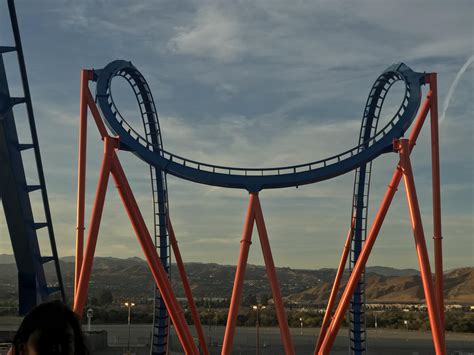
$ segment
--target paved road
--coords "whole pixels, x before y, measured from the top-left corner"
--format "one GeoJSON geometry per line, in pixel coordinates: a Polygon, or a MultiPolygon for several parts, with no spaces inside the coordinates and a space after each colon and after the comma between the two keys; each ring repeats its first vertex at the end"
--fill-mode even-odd
{"type": "MultiPolygon", "coordinates": [[[[401,354],[422,355],[434,354],[431,338],[431,333],[425,332],[398,330],[369,330],[368,337],[368,354],[381,355],[401,354]]],[[[447,333],[447,340],[448,353],[459,355],[474,355],[474,334],[447,333]]],[[[236,328],[233,354],[256,354],[256,337],[255,328],[243,328],[236,328]]],[[[260,343],[263,347],[260,354],[284,354],[280,339],[278,328],[260,328],[260,343]]],[[[312,354],[315,344],[315,335],[319,333],[319,329],[304,329],[301,336],[299,328],[291,330],[297,354],[312,354]]],[[[126,346],[128,337],[128,326],[114,325],[95,325],[94,329],[105,329],[108,333],[109,345],[115,347],[116,354],[126,346]]],[[[150,336],[150,327],[141,325],[131,326],[131,344],[142,345],[134,348],[137,355],[148,353],[146,349],[150,336]]],[[[224,327],[211,327],[211,331],[205,326],[206,340],[211,346],[211,354],[220,354],[224,327]]],[[[348,354],[347,335],[347,329],[341,329],[330,354],[348,354]]],[[[176,354],[180,353],[180,346],[173,331],[171,348],[176,354]]],[[[100,355],[111,354],[115,352],[101,352],[100,355]]]]}
{"type": "MultiPolygon", "coordinates": [[[[430,332],[397,330],[370,329],[368,333],[368,354],[373,355],[429,355],[434,354],[430,332]]],[[[96,355],[123,354],[127,348],[128,334],[128,325],[93,325],[91,330],[107,330],[109,349],[92,353],[96,355]]],[[[448,333],[447,338],[448,354],[459,355],[474,355],[474,334],[448,333]]],[[[233,354],[256,354],[256,339],[255,328],[236,328],[233,354]]],[[[149,345],[152,328],[148,325],[132,325],[130,341],[132,352],[137,355],[149,354],[149,345]]],[[[278,328],[260,328],[260,343],[262,347],[261,355],[270,355],[283,354],[278,328]]],[[[298,354],[312,354],[319,329],[309,328],[303,330],[302,336],[299,329],[291,329],[297,355],[298,354]]],[[[211,327],[210,332],[208,326],[204,328],[206,335],[206,340],[211,346],[211,354],[220,354],[224,327],[211,327]]],[[[330,354],[348,354],[347,337],[347,329],[341,329],[330,354]]],[[[0,331],[16,329],[19,323],[18,318],[0,318],[0,331]]],[[[171,341],[173,353],[177,354],[182,353],[176,337],[173,331],[171,341]]]]}

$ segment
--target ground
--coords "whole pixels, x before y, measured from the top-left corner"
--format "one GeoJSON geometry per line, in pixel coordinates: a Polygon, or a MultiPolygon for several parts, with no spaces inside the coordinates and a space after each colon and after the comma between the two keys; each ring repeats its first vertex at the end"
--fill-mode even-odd
{"type": "MultiPolygon", "coordinates": [[[[368,329],[368,355],[388,355],[395,354],[423,355],[434,354],[430,332],[381,329],[368,329]]],[[[128,333],[128,328],[126,324],[114,325],[109,324],[105,325],[92,324],[91,331],[102,330],[107,330],[109,349],[93,352],[93,355],[102,355],[123,354],[127,353],[128,333]]],[[[474,355],[474,333],[447,333],[446,337],[447,341],[448,354],[465,355],[474,355]]],[[[130,347],[131,353],[136,355],[149,354],[149,345],[151,330],[149,325],[132,325],[130,331],[130,347]]],[[[254,354],[256,349],[256,329],[252,327],[241,327],[236,329],[236,334],[234,338],[234,354],[254,354]]],[[[311,354],[314,349],[315,341],[320,329],[314,328],[306,328],[302,329],[291,329],[294,343],[297,354],[311,354]]],[[[283,354],[278,328],[260,328],[260,343],[262,347],[261,354],[283,354]]],[[[213,326],[209,327],[205,324],[204,328],[206,340],[210,346],[211,354],[220,354],[224,328],[220,326],[213,326]]],[[[341,329],[330,354],[348,354],[347,329],[341,329]]],[[[12,330],[18,326],[19,318],[13,317],[0,318],[0,331],[12,330]]],[[[177,354],[182,353],[180,346],[173,331],[171,341],[172,353],[177,354]]],[[[195,335],[194,329],[191,329],[195,335]]]]}
{"type": "MultiPolygon", "coordinates": [[[[375,355],[406,354],[415,355],[434,354],[431,338],[431,333],[427,332],[398,330],[369,330],[368,354],[375,355]]],[[[110,350],[96,353],[102,355],[125,353],[128,336],[128,329],[126,325],[96,325],[94,329],[106,329],[108,333],[110,350]]],[[[474,355],[474,334],[464,333],[447,333],[447,346],[449,354],[464,355],[470,354],[474,355]]],[[[237,328],[234,340],[234,354],[255,354],[256,338],[255,328],[249,327],[237,328]]],[[[314,349],[316,339],[314,335],[319,333],[319,329],[309,328],[304,330],[301,336],[301,329],[291,329],[297,354],[310,354],[314,349]]],[[[283,354],[278,328],[260,328],[260,343],[262,347],[261,354],[283,354]]],[[[131,344],[138,344],[143,346],[130,348],[136,355],[149,353],[148,347],[144,345],[148,342],[151,327],[143,325],[132,325],[131,332],[131,344]]],[[[210,354],[220,354],[224,327],[211,327],[210,331],[206,325],[205,330],[207,343],[212,345],[210,354]]],[[[330,354],[348,354],[347,329],[341,329],[330,354]]],[[[176,353],[182,353],[175,337],[172,337],[172,350],[176,353]]]]}

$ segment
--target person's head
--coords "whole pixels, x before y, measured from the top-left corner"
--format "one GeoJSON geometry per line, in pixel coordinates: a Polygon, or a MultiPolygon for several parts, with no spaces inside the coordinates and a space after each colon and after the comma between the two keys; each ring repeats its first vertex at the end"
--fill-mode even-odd
{"type": "Polygon", "coordinates": [[[30,311],[23,320],[13,340],[15,354],[22,355],[84,355],[88,354],[79,320],[75,314],[66,306],[57,300],[39,305],[30,311]]]}

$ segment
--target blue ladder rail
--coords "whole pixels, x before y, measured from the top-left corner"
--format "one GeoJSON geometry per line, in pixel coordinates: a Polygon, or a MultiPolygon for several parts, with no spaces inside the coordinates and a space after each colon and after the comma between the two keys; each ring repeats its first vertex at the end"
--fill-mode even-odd
{"type": "MultiPolygon", "coordinates": [[[[370,161],[358,167],[355,172],[353,194],[353,200],[351,216],[355,216],[355,222],[353,229],[350,251],[349,271],[352,272],[361,251],[366,238],[371,174],[373,161],[370,161]]],[[[366,339],[367,338],[365,312],[365,268],[364,268],[350,303],[349,311],[349,332],[350,350],[351,354],[360,355],[366,353],[367,348],[366,339]]],[[[374,84],[368,97],[364,111],[358,142],[361,151],[368,147],[366,142],[370,141],[372,137],[377,135],[377,131],[382,107],[388,91],[395,82],[394,79],[382,80],[379,77],[374,84]]]]}
{"type": "MultiPolygon", "coordinates": [[[[171,255],[169,237],[167,228],[168,204],[168,194],[166,174],[160,168],[149,165],[153,205],[154,231],[154,243],[163,266],[170,279],[171,255]]],[[[151,98],[151,93],[148,85],[144,79],[136,81],[136,85],[132,86],[139,109],[146,138],[157,150],[162,149],[163,145],[157,112],[154,102],[151,98]]],[[[170,318],[159,289],[155,286],[154,300],[153,328],[150,355],[166,355],[168,352],[170,318]]],[[[124,71],[121,75],[128,75],[124,71]]]]}
{"type": "Polygon", "coordinates": [[[15,212],[11,211],[5,211],[9,224],[9,229],[19,272],[19,286],[20,314],[26,313],[30,308],[38,303],[46,300],[50,294],[60,292],[62,301],[66,302],[65,293],[58,256],[43,168],[30,91],[16,12],[13,0],[8,0],[8,6],[15,46],[0,46],[0,118],[2,122],[2,135],[0,139],[6,142],[3,150],[2,169],[7,168],[11,172],[9,176],[4,176],[2,183],[10,181],[19,187],[8,192],[4,186],[2,196],[2,201],[5,207],[16,203],[19,209],[15,212]],[[16,52],[24,96],[20,97],[11,97],[9,91],[7,77],[3,60],[3,54],[16,52]],[[25,104],[30,129],[31,143],[18,142],[13,106],[25,104]],[[27,185],[22,159],[21,152],[33,149],[39,183],[34,185],[27,185]],[[40,190],[41,194],[45,221],[38,222],[34,221],[31,208],[30,193],[40,190]],[[47,227],[52,256],[41,256],[36,230],[47,227]],[[57,280],[57,285],[51,287],[47,285],[45,278],[43,264],[54,261],[57,280]],[[18,235],[12,235],[12,231],[16,231],[20,221],[24,224],[21,236],[28,239],[22,241],[18,235]],[[38,290],[31,292],[32,283],[35,278],[38,284],[38,290]],[[34,275],[30,272],[34,269],[34,275]]]}

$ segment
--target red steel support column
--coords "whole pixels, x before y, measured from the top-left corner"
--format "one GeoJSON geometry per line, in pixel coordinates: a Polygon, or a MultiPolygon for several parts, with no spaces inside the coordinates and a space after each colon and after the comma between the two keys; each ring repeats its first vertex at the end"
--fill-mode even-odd
{"type": "Polygon", "coordinates": [[[240,301],[246,266],[248,257],[255,217],[255,194],[249,194],[249,200],[248,207],[240,249],[240,253],[238,261],[229,311],[226,326],[221,355],[230,355],[232,351],[233,338],[235,331],[237,317],[240,305],[240,301]]]}
{"type": "Polygon", "coordinates": [[[431,115],[431,144],[432,166],[432,184],[433,206],[433,229],[435,268],[435,278],[436,298],[439,309],[443,330],[444,332],[445,324],[443,282],[442,240],[441,213],[440,175],[439,148],[438,113],[437,86],[437,76],[435,72],[427,75],[431,90],[433,93],[433,97],[431,101],[431,107],[430,111],[431,115]]]}
{"type": "Polygon", "coordinates": [[[416,245],[416,250],[418,257],[418,263],[420,266],[421,277],[423,282],[423,288],[425,292],[426,303],[428,307],[428,314],[430,319],[431,333],[433,336],[433,341],[435,346],[436,354],[446,354],[446,346],[444,340],[444,333],[442,328],[441,319],[436,301],[431,272],[430,263],[428,256],[428,252],[426,248],[425,235],[423,231],[423,224],[421,220],[420,208],[418,205],[418,199],[416,194],[415,181],[413,177],[413,172],[410,160],[410,151],[408,139],[400,139],[395,145],[400,154],[400,162],[403,172],[403,179],[405,183],[405,189],[408,202],[408,207],[410,214],[410,218],[416,245]]]}
{"type": "MultiPolygon", "coordinates": [[[[402,172],[399,164],[393,174],[387,190],[382,201],[371,227],[364,245],[348,281],[331,323],[330,327],[324,338],[318,354],[328,354],[332,346],[351,298],[353,294],[371,251],[393,198],[402,177],[402,172]]],[[[427,96],[410,135],[410,145],[409,150],[412,150],[420,132],[430,107],[431,96],[432,92],[430,91],[427,96]]]]}
{"type": "Polygon", "coordinates": [[[182,259],[178,245],[172,225],[168,215],[167,222],[168,230],[171,244],[178,268],[182,282],[184,290],[186,295],[191,312],[192,317],[196,330],[201,347],[203,355],[209,355],[209,351],[206,343],[205,338],[200,319],[193,297],[192,293],[182,259]]]}
{"type": "Polygon", "coordinates": [[[141,246],[147,260],[158,289],[159,289],[171,318],[175,326],[176,332],[186,354],[199,354],[193,339],[182,310],[172,290],[171,284],[161,262],[158,257],[157,253],[132,191],[129,185],[122,167],[116,155],[115,154],[112,163],[112,175],[115,181],[120,196],[128,214],[138,240],[141,246]]]}
{"type": "Polygon", "coordinates": [[[255,207],[255,221],[256,223],[265,264],[272,292],[274,304],[280,328],[280,332],[284,348],[286,354],[294,355],[295,353],[294,346],[291,337],[288,325],[287,317],[285,312],[280,289],[276,273],[274,262],[272,255],[267,232],[261,207],[258,195],[257,193],[251,193],[254,195],[255,207]]]}
{"type": "Polygon", "coordinates": [[[350,249],[350,244],[354,229],[355,219],[356,218],[352,218],[351,225],[348,231],[341,258],[334,281],[329,298],[325,314],[322,323],[315,351],[316,355],[321,347],[321,346],[331,320],[332,313],[334,305],[340,285],[347,259],[350,249]]]}
{"type": "Polygon", "coordinates": [[[93,117],[99,132],[102,138],[108,136],[107,130],[98,110],[93,97],[89,90],[87,90],[86,95],[87,95],[87,99],[89,106],[89,108],[93,117]]]}
{"type": "Polygon", "coordinates": [[[114,153],[113,141],[107,137],[104,140],[104,154],[100,173],[97,188],[95,200],[93,208],[86,248],[77,287],[77,291],[74,300],[74,311],[81,319],[83,314],[83,309],[86,302],[93,261],[102,214],[104,205],[111,165],[112,157],[114,153]]]}
{"type": "Polygon", "coordinates": [[[321,345],[319,354],[328,354],[334,341],[341,323],[361,274],[369,256],[388,210],[401,178],[401,172],[398,167],[388,187],[373,223],[364,245],[349,279],[340,301],[336,310],[330,327],[321,345]]]}
{"type": "Polygon", "coordinates": [[[429,316],[432,335],[435,348],[436,354],[446,354],[446,349],[440,316],[439,309],[436,301],[434,289],[432,281],[432,277],[421,217],[416,191],[412,168],[409,156],[409,143],[407,139],[402,139],[394,143],[399,152],[400,156],[400,164],[402,168],[405,187],[412,227],[415,239],[416,247],[422,280],[429,316]]]}
{"type": "Polygon", "coordinates": [[[80,272],[82,265],[83,255],[84,233],[85,228],[84,223],[85,199],[85,186],[86,164],[87,129],[87,100],[88,82],[91,78],[91,72],[87,70],[82,70],[81,73],[80,96],[80,123],[78,145],[78,176],[77,199],[76,238],[75,273],[74,282],[74,295],[76,295],[80,272]]]}

